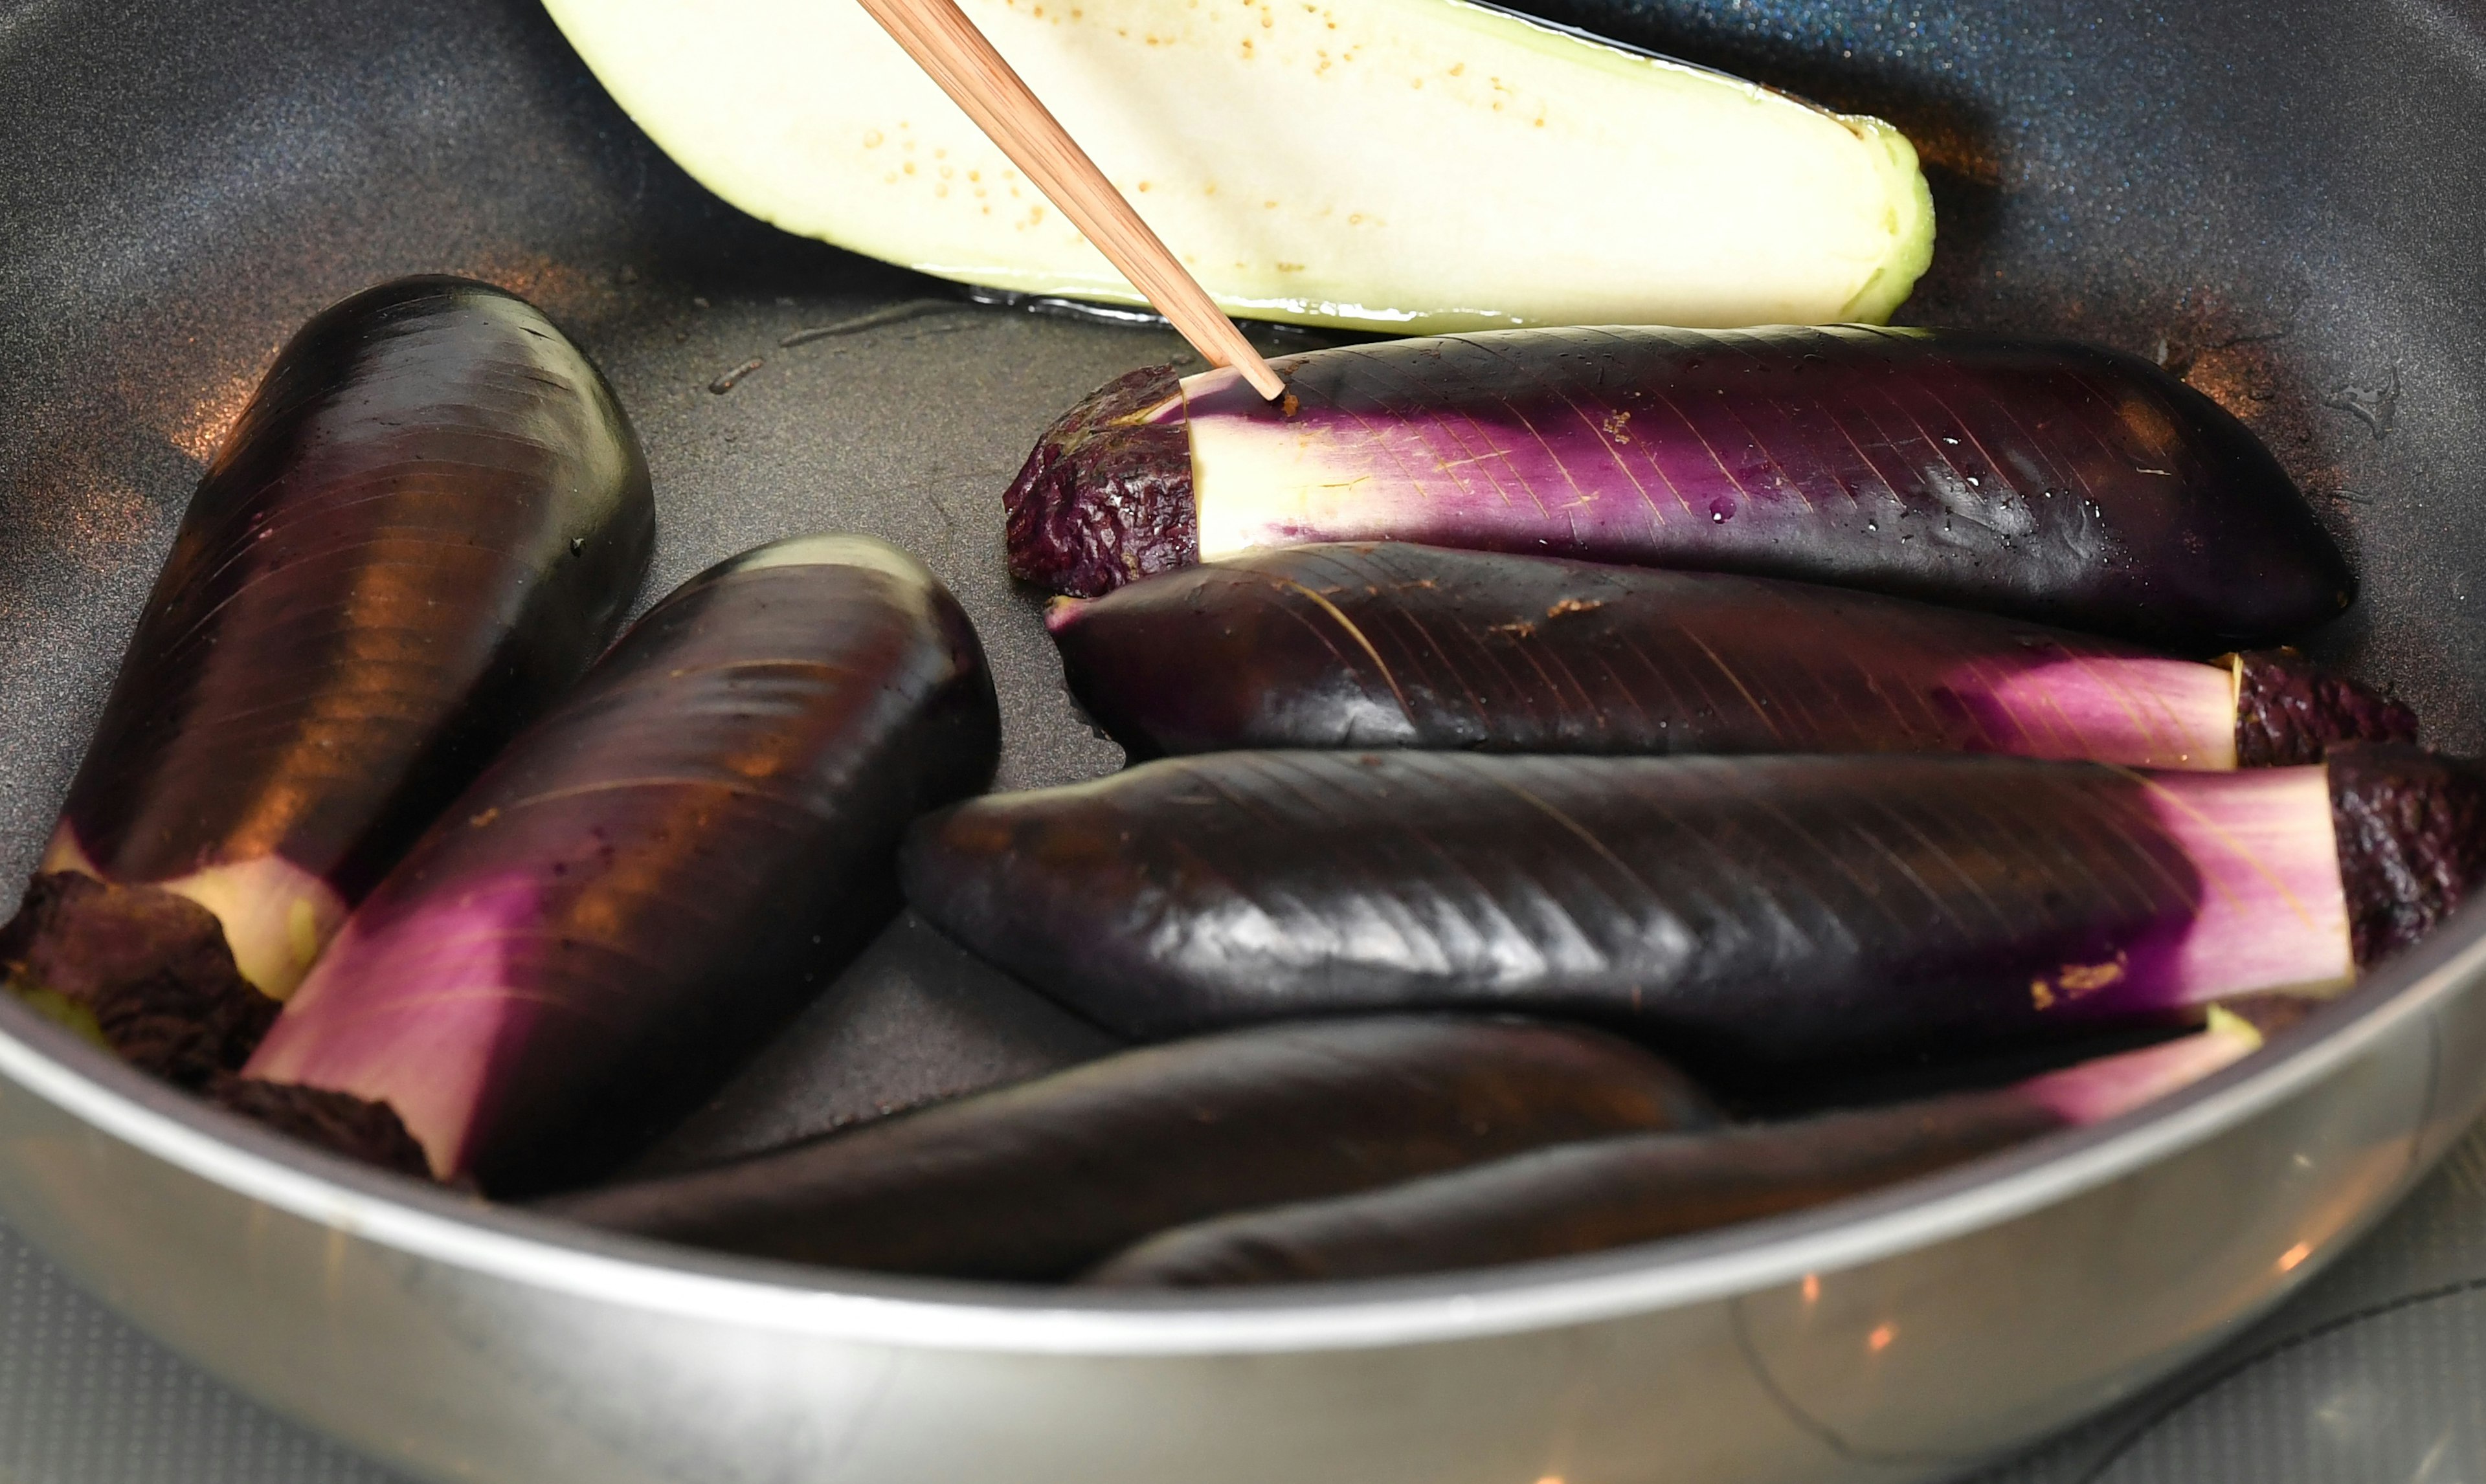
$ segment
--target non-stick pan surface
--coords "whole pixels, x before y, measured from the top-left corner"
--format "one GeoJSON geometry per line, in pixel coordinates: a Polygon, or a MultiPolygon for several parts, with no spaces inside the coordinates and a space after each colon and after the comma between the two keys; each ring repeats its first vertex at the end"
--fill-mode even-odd
{"type": "MultiPolygon", "coordinates": [[[[590,1242],[569,1266],[527,1225],[477,1217],[475,1246],[435,1199],[363,1250],[388,1189],[226,1129],[0,1013],[0,1209],[176,1345],[283,1407],[425,1473],[503,1478],[931,1477],[982,1459],[986,1477],[1543,1478],[1559,1446],[1602,1464],[1580,1477],[1902,1475],[1940,1470],[2059,1421],[2238,1323],[2286,1284],[2221,1269],[2251,1208],[2280,1223],[2322,1211],[2320,1256],[2369,1218],[2486,1089],[2461,1054],[2482,925],[2475,918],[2324,1023],[2333,1037],[2272,1076],[2223,1085],[2122,1141],[2062,1146],[1942,1184],[1947,1216],[1905,1232],[1906,1202],[1859,1208],[1860,1314],[1905,1310],[1903,1251],[2060,1199],[2080,1205],[2221,1140],[2347,1161],[2319,1192],[2214,1202],[2187,1228],[2136,1184],[2086,1261],[2165,1277],[2115,1243],[2202,1238],[2183,1297],[2140,1300],[2129,1344],[2061,1333],[1869,1347],[1930,1369],[2036,1366],[2053,1344],[2059,1385],[1963,1385],[1949,1407],[1855,1385],[1843,1339],[1771,1308],[1785,1273],[1720,1268],[1742,1239],[1608,1262],[1641,1288],[1529,1308],[1503,1278],[1473,1345],[1441,1313],[1397,1328],[1390,1294],[1323,1296],[1302,1328],[1024,1331],[984,1333],[974,1295],[856,1331],[847,1310],[786,1301],[807,1342],[764,1331],[766,1279],[726,1263],[657,1272],[644,1249],[590,1242]],[[945,1424],[898,1376],[936,1364],[961,1416],[945,1424]],[[1740,1401],[1695,1384],[1713,1354],[1743,1357],[1740,1401]],[[1720,1302],[1658,1333],[1623,1311],[1720,1302]],[[382,1333],[399,1312],[437,1321],[429,1349],[382,1333]],[[1688,1251],[1712,1264],[1691,1288],[1665,1288],[1688,1251]],[[1252,1419],[1299,1418],[1284,1440],[1252,1419]],[[1296,1344],[1329,1358],[1285,1369],[1296,1344]]],[[[318,307],[395,273],[446,269],[500,282],[539,302],[605,367],[647,444],[661,512],[653,593],[728,552],[799,530],[868,530],[921,554],[966,602],[995,661],[1007,729],[1003,787],[1091,777],[1120,759],[1072,713],[1030,594],[1003,573],[997,494],[1044,423],[1094,384],[1182,349],[1168,332],[966,303],[955,289],[776,233],[706,196],[642,137],[524,0],[375,4],[0,0],[0,869],[14,882],[32,865],[132,620],[205,458],[284,337],[318,307]],[[922,313],[787,347],[786,336],[903,303],[922,313]]],[[[1542,0],[1540,14],[1894,120],[1920,144],[1942,215],[1936,263],[1902,320],[2075,334],[2159,357],[2250,422],[2295,474],[2362,570],[2365,596],[2315,647],[2416,702],[2439,745],[2486,745],[2486,7],[2445,4],[1704,3],[1542,0]]],[[[1103,1041],[903,921],[849,983],[657,1160],[733,1147],[1091,1055],[1103,1041]]],[[[2026,1322],[2097,1306],[2047,1267],[2026,1322]]]]}

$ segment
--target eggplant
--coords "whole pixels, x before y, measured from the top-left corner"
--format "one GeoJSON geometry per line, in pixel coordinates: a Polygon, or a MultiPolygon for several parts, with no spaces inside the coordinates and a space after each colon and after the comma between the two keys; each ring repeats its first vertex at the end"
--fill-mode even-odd
{"type": "Polygon", "coordinates": [[[1551,1147],[1364,1193],[1237,1213],[1162,1232],[1084,1275],[1088,1285],[1121,1288],[1190,1288],[1382,1278],[1546,1259],[1654,1241],[1819,1205],[1940,1170],[2052,1132],[2112,1118],[2229,1065],[2262,1044],[2251,1025],[2213,1010],[2209,1030],[2178,1040],[2095,1059],[2002,1087],[1784,1122],[1621,1136],[1551,1147]]]}
{"type": "MultiPolygon", "coordinates": [[[[953,596],[914,559],[867,536],[815,536],[776,542],[720,563],[684,584],[645,616],[554,709],[507,750],[361,905],[224,1097],[305,1138],[333,1132],[334,1118],[293,1115],[287,1089],[309,1111],[320,1092],[347,1095],[396,1115],[435,1176],[515,1195],[592,1177],[665,1128],[869,941],[898,908],[893,855],[916,813],[984,786],[998,756],[997,701],[976,635],[953,596]]],[[[382,1154],[346,1140],[345,1153],[382,1154]]]]}
{"type": "Polygon", "coordinates": [[[1060,592],[1090,597],[1139,578],[1260,547],[1377,538],[1815,581],[1964,606],[2202,653],[2271,644],[2339,614],[2354,600],[2352,573],[2283,470],[2249,430],[2206,398],[2142,359],[2075,343],[1852,325],[1711,332],[1638,327],[1515,330],[1339,347],[1275,360],[1289,395],[1269,404],[1228,368],[1178,380],[1167,367],[1135,371],[1102,388],[1045,433],[1005,496],[1008,554],[1015,574],[1060,592]]]}
{"type": "Polygon", "coordinates": [[[595,367],[534,308],[501,289],[461,279],[420,276],[378,286],[321,312],[286,344],[208,466],[141,616],[22,912],[0,936],[15,991],[152,1071],[193,1086],[238,1062],[353,905],[507,740],[610,642],[645,572],[654,534],[648,470],[626,419],[595,367]]]}
{"type": "Polygon", "coordinates": [[[2416,717],[2403,705],[2284,651],[2252,651],[2208,665],[2018,620],[1808,584],[1383,542],[1326,544],[1257,551],[1149,579],[1094,599],[1056,598],[1045,615],[1072,691],[1088,713],[1138,758],[1236,749],[1399,747],[1588,754],[1957,751],[2200,769],[2318,761],[2333,741],[2415,739],[2416,717]]]}
{"type": "Polygon", "coordinates": [[[1135,1051],[698,1172],[560,1196],[540,1209],[614,1230],[761,1256],[833,1266],[949,1277],[1046,1281],[1069,1278],[1156,1230],[1221,1213],[1380,1186],[1540,1146],[1610,1134],[1707,1126],[1715,1111],[1692,1084],[1650,1054],[1591,1030],[1477,1018],[1396,1016],[1254,1029],[1135,1051]]]}
{"type": "Polygon", "coordinates": [[[1630,1028],[1700,1072],[1759,1086],[1900,1057],[1946,1057],[2049,1040],[2080,1029],[2151,1024],[2211,998],[2280,988],[2319,993],[2425,932],[2467,896],[2486,863],[2486,770],[2396,744],[2334,748],[2326,765],[2225,772],[2142,772],[2091,763],[1916,755],[1653,758],[1253,751],[1150,762],[1097,782],[976,800],[919,823],[903,856],[904,887],[918,912],[966,947],[1110,1030],[1143,1040],[1298,1015],[1447,1007],[1567,1016],[1630,1028]]]}
{"type": "MultiPolygon", "coordinates": [[[[1334,0],[1317,8],[1202,6],[1196,0],[1089,0],[1038,14],[1014,0],[965,0],[964,9],[1226,311],[1238,316],[1394,333],[1597,321],[1720,324],[1887,317],[1931,261],[1934,206],[1908,138],[1882,120],[1834,114],[1779,92],[1469,0],[1334,0]]],[[[813,0],[550,0],[545,9],[633,121],[696,179],[737,206],[780,227],[935,275],[1017,292],[1147,303],[862,9],[813,0]]]]}

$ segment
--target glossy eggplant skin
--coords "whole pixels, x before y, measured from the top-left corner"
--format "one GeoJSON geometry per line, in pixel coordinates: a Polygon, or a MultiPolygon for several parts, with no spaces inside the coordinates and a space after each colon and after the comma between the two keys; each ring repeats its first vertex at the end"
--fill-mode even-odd
{"type": "Polygon", "coordinates": [[[1823,1204],[1944,1168],[2067,1126],[2060,1116],[2003,1088],[1779,1123],[1715,1129],[1695,1134],[1625,1136],[1558,1146],[1371,1192],[1231,1215],[1159,1233],[1083,1277],[1090,1285],[1119,1288],[1220,1287],[1391,1277],[1539,1260],[1650,1242],[1823,1204]]]}
{"type": "Polygon", "coordinates": [[[2354,973],[2321,769],[2147,775],[2095,764],[1920,756],[1629,758],[1409,753],[1237,752],[1152,762],[1091,783],[983,798],[924,820],[910,838],[902,868],[912,905],[951,937],[1091,1019],[1139,1040],[1306,1014],[1460,1008],[1570,1016],[1632,1028],[1700,1073],[1739,1079],[2042,1041],[2077,1027],[2148,1023],[2189,1001],[2354,973]],[[2283,794],[2295,838],[2251,838],[2258,799],[2283,794]],[[2196,814],[2239,797],[2233,822],[2185,835],[2196,814]]]}
{"type": "Polygon", "coordinates": [[[1978,752],[2192,769],[2319,760],[2327,744],[2346,737],[2411,738],[2416,722],[2405,707],[2285,654],[2256,654],[2242,671],[2255,727],[2240,733],[2236,678],[2226,668],[2168,658],[2139,646],[2028,622],[1829,587],[1719,573],[1684,572],[1391,542],[1269,548],[1153,578],[1091,600],[1058,600],[1046,616],[1074,696],[1096,722],[1137,757],[1250,748],[1410,747],[1511,752],[1663,755],[1800,752],[1978,752]]]}
{"type": "Polygon", "coordinates": [[[558,1198],[543,1209],[609,1228],[706,1247],[822,1265],[965,1278],[1053,1281],[1069,1277],[1156,1230],[1217,1213],[1365,1189],[1549,1144],[1616,1133],[1706,1126],[1714,1114],[1704,1096],[1662,1060],[1596,1031],[1478,1017],[1392,1016],[1256,1029],[1142,1049],[707,1170],[558,1198]]]}
{"type": "MultiPolygon", "coordinates": [[[[116,883],[165,883],[272,859],[350,905],[511,736],[583,671],[613,636],[646,570],[654,533],[648,469],[627,421],[598,371],[530,304],[488,284],[427,276],[382,285],[324,310],[287,344],[207,468],[140,619],[68,801],[45,867],[80,869],[116,883]]],[[[270,994],[290,991],[309,958],[264,970],[236,936],[244,970],[270,994]]]]}
{"type": "Polygon", "coordinates": [[[1778,327],[1730,331],[1577,327],[1433,337],[1324,349],[1274,361],[1291,395],[1273,405],[1227,371],[1143,385],[1128,377],[1097,395],[1115,414],[1077,408],[1040,444],[1008,496],[1013,570],[1065,592],[1091,596],[1148,573],[1275,544],[1383,539],[1789,578],[1878,591],[2140,640],[2196,656],[2278,642],[2339,614],[2355,596],[2351,571],[2283,470],[2249,430],[2208,398],[2145,360],[2079,343],[1914,329],[1778,327]],[[1188,428],[1187,458],[1170,446],[1174,427],[1188,428]],[[1153,387],[1156,406],[1129,408],[1153,387]]]}
{"type": "Polygon", "coordinates": [[[869,941],[899,905],[893,862],[902,830],[921,811],[983,787],[997,760],[999,727],[992,683],[972,627],[951,594],[914,559],[867,536],[817,536],[782,541],[721,563],[683,585],[639,620],[585,678],[482,776],[367,900],[244,1069],[249,1079],[342,1091],[394,1108],[444,1178],[472,1179],[495,1195],[526,1195],[594,1176],[664,1127],[869,941]]]}

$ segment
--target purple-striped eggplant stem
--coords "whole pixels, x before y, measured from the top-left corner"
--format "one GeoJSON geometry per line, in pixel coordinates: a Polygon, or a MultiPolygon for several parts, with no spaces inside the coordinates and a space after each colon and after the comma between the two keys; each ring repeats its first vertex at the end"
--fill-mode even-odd
{"type": "Polygon", "coordinates": [[[1138,757],[1254,748],[1406,747],[1501,752],[1627,754],[1961,751],[2193,769],[2319,761],[2331,742],[2415,739],[2415,718],[2405,706],[2283,651],[2255,651],[2210,665],[2030,622],[1811,584],[1380,542],[1274,548],[1154,577],[1094,599],[1057,598],[1046,614],[1074,695],[1108,732],[1138,757]]]}
{"type": "Polygon", "coordinates": [[[1114,1287],[1206,1287],[1378,1278],[1538,1260],[1644,1243],[1815,1206],[1946,1168],[2051,1132],[2113,1118],[2231,1064],[2261,1044],[2251,1025],[2213,1011],[2209,1030],[2160,1045],[2092,1060],[2007,1086],[1780,1123],[1619,1137],[1553,1147],[1365,1193],[1229,1215],[1163,1232],[1087,1274],[1088,1284],[1114,1287]]]}
{"type": "Polygon", "coordinates": [[[48,878],[90,877],[117,888],[103,894],[39,878],[7,950],[17,985],[153,1071],[195,1085],[213,1068],[236,1065],[274,1004],[298,983],[347,911],[510,736],[578,674],[612,637],[646,569],[654,527],[647,470],[628,424],[597,370],[534,308],[501,289],[461,279],[421,276],[377,287],[320,313],[285,346],[208,466],[140,618],[41,866],[48,878]],[[168,893],[205,910],[194,919],[152,899],[168,893]],[[119,935],[113,950],[70,961],[119,935]]]}
{"type": "Polygon", "coordinates": [[[1159,1229],[1223,1212],[1380,1186],[1547,1144],[1617,1133],[1707,1126],[1714,1110],[1682,1076],[1644,1051],[1591,1030],[1475,1017],[1396,1016],[1253,1029],[1131,1052],[704,1170],[559,1197],[544,1209],[613,1229],[766,1256],[836,1266],[985,1278],[1063,1279],[1159,1229]]]}
{"type": "Polygon", "coordinates": [[[2149,362],[2080,344],[1846,325],[1718,332],[1622,327],[1488,332],[1327,349],[1275,361],[1290,394],[1272,405],[1225,369],[1177,381],[1169,370],[1133,372],[1103,389],[1046,433],[1005,497],[1009,553],[1018,575],[1074,596],[1258,547],[1385,538],[1828,582],[1981,609],[2205,653],[2276,642],[2338,614],[2353,600],[2354,578],[2285,473],[2241,423],[2149,362]]]}
{"type": "MultiPolygon", "coordinates": [[[[651,609],[548,715],[509,748],[360,908],[243,1070],[252,1081],[341,1092],[394,1111],[443,1179],[472,1179],[493,1194],[525,1194],[590,1177],[660,1130],[861,948],[897,909],[894,851],[915,814],[984,785],[998,752],[997,703],[975,634],[950,593],[914,559],[865,536],[784,540],[711,567],[651,609]]],[[[259,1090],[257,1113],[290,1127],[274,1093],[259,1090]]]]}
{"type": "Polygon", "coordinates": [[[2408,942],[2459,902],[2480,871],[2478,773],[2407,747],[2352,743],[2324,765],[2203,774],[2004,758],[1913,756],[1631,758],[1426,753],[1248,752],[1155,761],[1093,783],[976,800],[919,824],[904,858],[906,891],[919,911],[963,944],[1108,1028],[1145,1039],[1292,1015],[1450,1007],[1572,1015],[1627,1026],[1720,1075],[1768,1077],[1783,1069],[1971,1052],[2103,1025],[2146,1023],[2213,998],[2279,987],[2320,991],[2348,983],[2359,961],[2408,942]]]}

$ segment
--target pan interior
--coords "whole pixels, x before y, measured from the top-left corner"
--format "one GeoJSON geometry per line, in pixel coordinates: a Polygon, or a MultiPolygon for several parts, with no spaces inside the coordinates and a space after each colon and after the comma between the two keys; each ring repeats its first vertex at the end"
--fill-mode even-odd
{"type": "MultiPolygon", "coordinates": [[[[1119,763],[1067,703],[1034,595],[1005,576],[997,497],[1042,426],[1087,390],[1134,366],[1185,356],[1170,331],[970,303],[953,287],[779,234],[710,198],[639,135],[526,0],[336,7],[220,0],[125,13],[92,0],[0,5],[0,864],[14,882],[31,867],[100,704],[120,649],[207,456],[285,337],[324,303],[401,272],[459,271],[535,299],[604,366],[648,447],[661,526],[650,594],[750,544],[815,529],[869,531],[922,556],[967,605],[993,658],[1007,731],[1000,787],[1070,782],[1119,763]]],[[[1898,320],[2072,335],[2154,356],[2248,421],[2288,466],[2361,571],[2364,597],[2312,649],[2417,704],[2437,745],[2486,747],[2486,605],[2470,594],[2486,527],[2472,450],[2486,442],[2486,344],[2473,245],[2486,232],[2486,178],[2440,162],[2486,157],[2486,49],[2456,15],[2432,4],[2119,6],[1537,0],[1523,9],[1899,123],[1925,157],[1941,221],[1935,265],[1898,320]]],[[[1095,1035],[903,921],[852,976],[654,1161],[726,1152],[1093,1055],[1095,1035]]],[[[1303,348],[1318,337],[1269,331],[1264,349],[1303,348]]]]}

